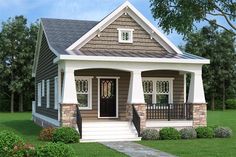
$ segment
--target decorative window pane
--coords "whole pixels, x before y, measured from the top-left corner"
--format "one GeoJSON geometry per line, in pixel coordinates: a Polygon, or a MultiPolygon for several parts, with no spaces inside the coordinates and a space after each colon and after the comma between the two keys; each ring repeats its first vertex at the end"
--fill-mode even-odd
{"type": "Polygon", "coordinates": [[[169,81],[157,81],[156,84],[156,92],[160,94],[167,93],[168,95],[169,91],[169,81]]]}
{"type": "Polygon", "coordinates": [[[144,98],[146,103],[148,104],[152,104],[152,95],[150,94],[144,94],[144,98]]]}
{"type": "Polygon", "coordinates": [[[149,80],[145,80],[144,82],[143,80],[143,87],[144,93],[153,93],[153,81],[149,80]]]}
{"type": "Polygon", "coordinates": [[[101,92],[101,97],[104,98],[109,98],[115,95],[112,94],[116,92],[113,92],[113,90],[115,90],[114,86],[116,85],[111,83],[113,82],[108,80],[107,80],[103,80],[105,81],[102,81],[101,92]]]}
{"type": "Polygon", "coordinates": [[[79,105],[81,109],[91,109],[91,100],[92,92],[90,91],[91,89],[90,90],[91,84],[91,78],[83,77],[77,77],[76,80],[76,84],[77,98],[79,105]]]}
{"type": "Polygon", "coordinates": [[[77,94],[77,97],[80,107],[88,107],[88,95],[86,94],[77,94]]]}
{"type": "Polygon", "coordinates": [[[168,104],[169,102],[169,95],[165,94],[160,94],[162,95],[156,95],[156,99],[157,103],[162,104],[168,104]]]}

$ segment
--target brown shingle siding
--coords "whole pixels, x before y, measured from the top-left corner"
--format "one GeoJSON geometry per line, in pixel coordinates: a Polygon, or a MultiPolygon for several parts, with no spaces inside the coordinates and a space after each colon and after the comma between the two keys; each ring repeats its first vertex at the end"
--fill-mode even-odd
{"type": "Polygon", "coordinates": [[[123,15],[120,17],[106,28],[100,33],[100,37],[97,36],[95,37],[81,48],[80,50],[82,51],[91,50],[118,50],[120,51],[145,52],[166,53],[166,50],[157,42],[153,39],[150,39],[150,37],[149,33],[144,30],[139,24],[128,15],[123,15]],[[118,41],[118,32],[117,28],[125,28],[134,29],[133,36],[133,40],[134,42],[130,44],[120,43],[118,41]]]}

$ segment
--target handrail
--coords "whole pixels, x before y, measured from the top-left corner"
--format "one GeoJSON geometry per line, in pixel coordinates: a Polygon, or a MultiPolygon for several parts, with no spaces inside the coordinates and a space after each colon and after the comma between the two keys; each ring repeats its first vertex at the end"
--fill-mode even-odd
{"type": "Polygon", "coordinates": [[[78,105],[76,106],[77,112],[77,125],[80,135],[80,139],[82,139],[82,118],[78,105]]]}
{"type": "Polygon", "coordinates": [[[147,119],[167,119],[169,122],[171,119],[184,120],[192,120],[193,118],[193,107],[191,103],[176,104],[172,104],[168,103],[170,104],[147,104],[147,119]]]}
{"type": "Polygon", "coordinates": [[[141,136],[140,121],[140,117],[137,111],[134,106],[132,106],[133,108],[133,116],[132,121],[137,131],[139,138],[141,136]]]}

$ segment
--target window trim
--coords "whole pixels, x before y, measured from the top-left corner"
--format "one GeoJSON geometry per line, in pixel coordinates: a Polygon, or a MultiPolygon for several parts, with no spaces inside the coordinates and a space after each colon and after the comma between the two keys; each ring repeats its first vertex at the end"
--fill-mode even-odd
{"type": "Polygon", "coordinates": [[[45,80],[42,80],[41,86],[42,90],[41,89],[42,95],[40,96],[44,97],[45,95],[45,80]]]}
{"type": "Polygon", "coordinates": [[[118,42],[121,43],[133,43],[133,35],[134,29],[123,28],[119,28],[117,29],[118,31],[118,42]],[[123,40],[122,36],[122,32],[125,32],[123,31],[131,33],[130,34],[130,39],[126,41],[127,40],[123,40]]]}
{"type": "Polygon", "coordinates": [[[37,96],[37,106],[40,107],[41,107],[42,104],[41,103],[42,99],[41,101],[42,96],[42,92],[41,89],[42,91],[41,83],[40,81],[37,85],[37,93],[38,91],[37,96]]]}
{"type": "Polygon", "coordinates": [[[156,95],[169,95],[169,98],[168,103],[171,104],[173,103],[173,82],[174,78],[170,77],[164,77],[166,78],[162,77],[142,77],[142,82],[146,80],[153,81],[153,92],[151,93],[145,93],[143,94],[148,94],[152,95],[152,103],[155,104],[156,104],[156,95]],[[157,93],[156,90],[156,82],[158,81],[169,81],[169,92],[168,94],[162,93],[157,93]]]}
{"type": "MultiPolygon", "coordinates": [[[[75,81],[80,79],[85,80],[89,81],[88,82],[88,101],[87,99],[88,103],[88,107],[79,107],[80,110],[92,110],[92,79],[95,77],[91,76],[75,76],[75,81]]],[[[78,94],[79,94],[76,89],[76,97],[77,95],[78,94]]]]}
{"type": "Polygon", "coordinates": [[[58,109],[59,103],[58,89],[58,76],[54,77],[54,108],[55,110],[58,109]]]}
{"type": "Polygon", "coordinates": [[[47,80],[46,83],[46,108],[49,108],[50,106],[50,80],[47,80]]]}

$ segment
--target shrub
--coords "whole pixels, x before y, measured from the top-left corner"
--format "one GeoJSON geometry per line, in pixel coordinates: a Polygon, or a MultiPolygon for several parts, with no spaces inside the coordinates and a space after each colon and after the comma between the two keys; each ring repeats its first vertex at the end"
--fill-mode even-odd
{"type": "Polygon", "coordinates": [[[185,128],[180,130],[180,134],[182,139],[193,139],[197,137],[197,134],[194,128],[185,128]]]}
{"type": "Polygon", "coordinates": [[[37,157],[75,157],[75,153],[73,149],[69,146],[65,144],[60,142],[56,143],[50,143],[52,142],[48,143],[47,144],[36,149],[37,155],[37,157]]]}
{"type": "Polygon", "coordinates": [[[55,142],[71,143],[75,143],[79,142],[79,135],[77,131],[73,128],[67,127],[64,127],[56,129],[53,133],[52,141],[55,142]]]}
{"type": "Polygon", "coordinates": [[[52,141],[53,133],[55,130],[55,128],[49,127],[50,128],[45,128],[41,130],[39,137],[40,140],[47,141],[52,141]]]}
{"type": "Polygon", "coordinates": [[[236,109],[236,99],[227,99],[225,103],[226,103],[226,108],[229,109],[236,109]]]}
{"type": "Polygon", "coordinates": [[[147,140],[155,140],[159,139],[159,132],[157,130],[153,129],[145,129],[142,133],[142,139],[147,140]]]}
{"type": "Polygon", "coordinates": [[[200,138],[213,138],[214,137],[214,133],[212,128],[210,127],[198,127],[197,129],[196,127],[197,137],[200,138]]]}
{"type": "Polygon", "coordinates": [[[160,135],[160,139],[163,140],[175,140],[180,139],[180,133],[174,128],[169,127],[161,129],[159,133],[160,135]]]}
{"type": "Polygon", "coordinates": [[[16,145],[20,143],[24,144],[23,143],[23,139],[14,133],[13,132],[4,130],[0,132],[0,156],[6,156],[4,157],[13,156],[11,155],[12,153],[15,145],[16,145]]]}
{"type": "Polygon", "coordinates": [[[27,144],[19,143],[15,145],[13,150],[12,157],[35,157],[36,153],[35,151],[35,147],[33,145],[29,144],[27,144]]]}
{"type": "Polygon", "coordinates": [[[218,127],[214,129],[214,133],[215,137],[220,138],[228,138],[232,136],[232,130],[230,128],[226,127],[218,127]]]}

